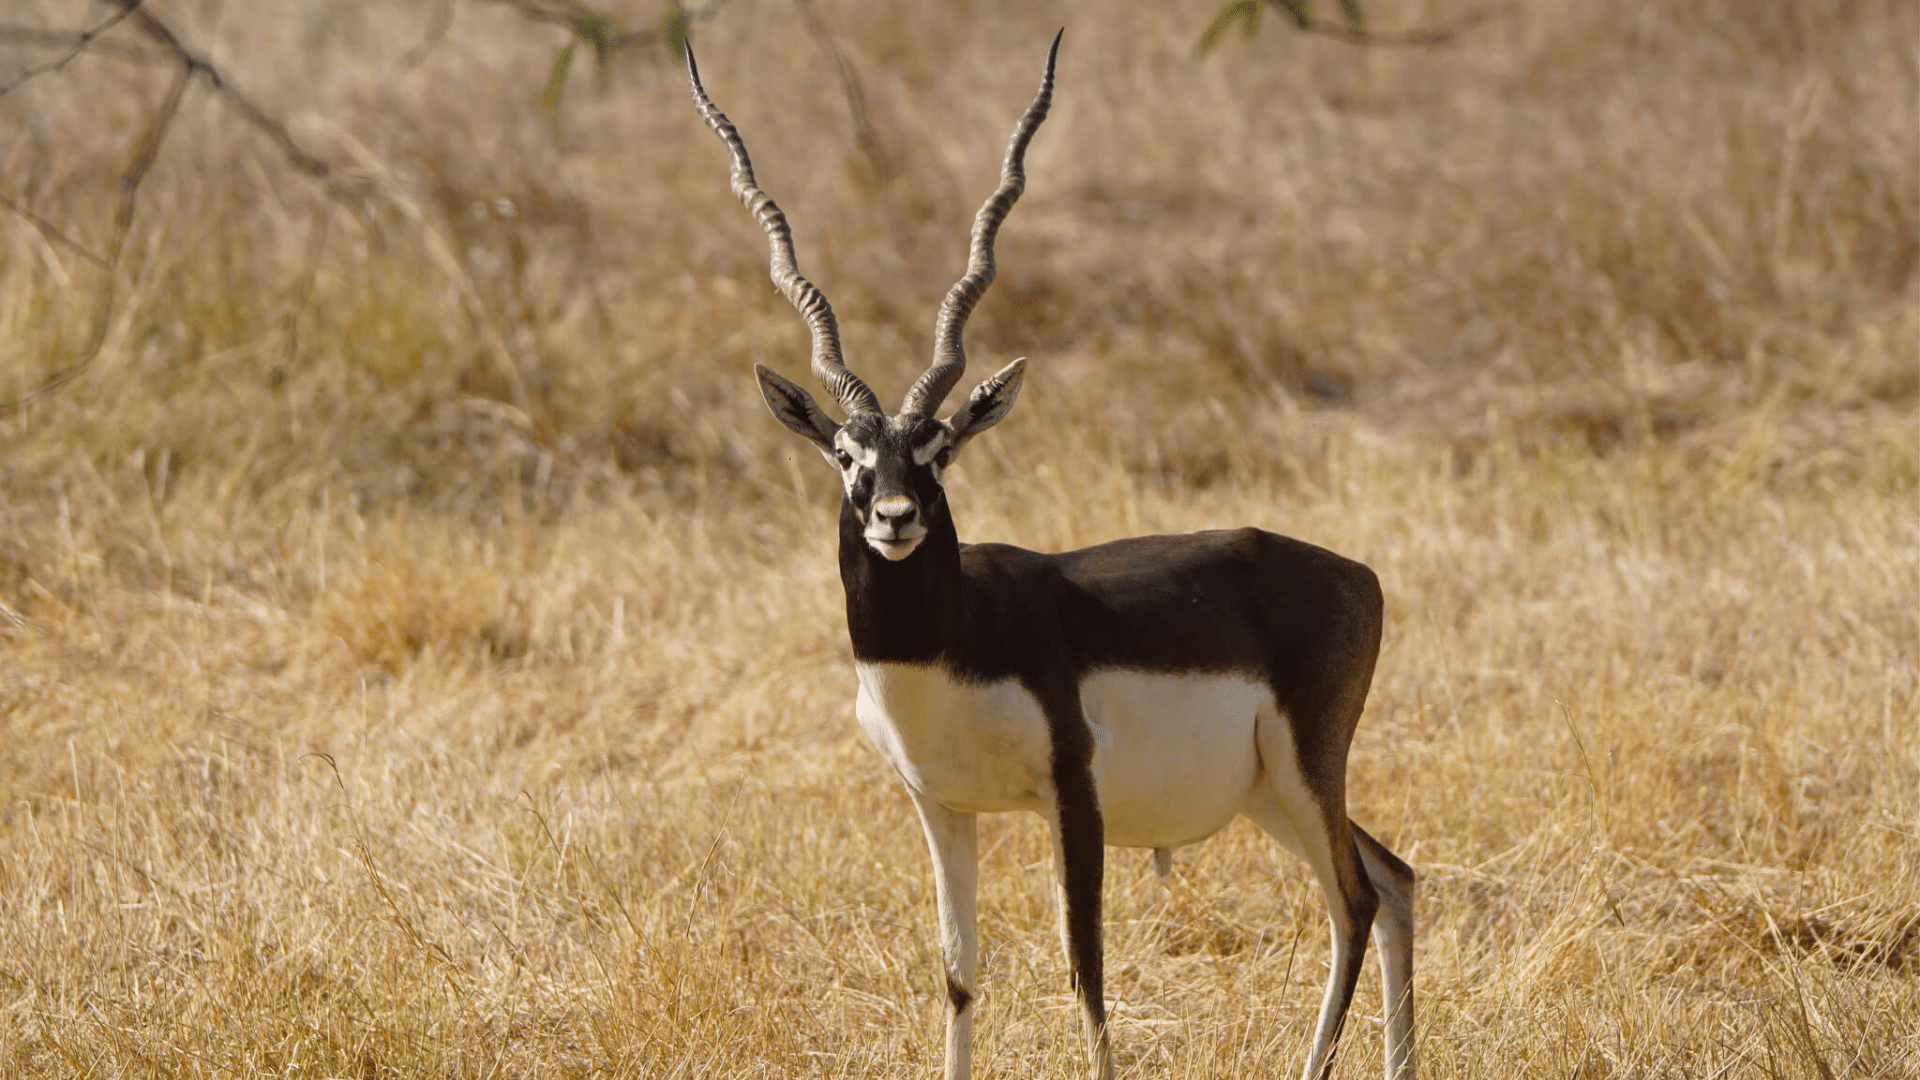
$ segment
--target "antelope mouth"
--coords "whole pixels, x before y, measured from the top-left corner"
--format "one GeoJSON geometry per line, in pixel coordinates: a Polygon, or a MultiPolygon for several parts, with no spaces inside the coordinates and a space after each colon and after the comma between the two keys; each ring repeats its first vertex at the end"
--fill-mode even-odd
{"type": "Polygon", "coordinates": [[[899,561],[909,556],[919,545],[926,535],[923,529],[911,535],[886,537],[869,534],[865,536],[866,541],[873,550],[890,561],[899,561]]]}

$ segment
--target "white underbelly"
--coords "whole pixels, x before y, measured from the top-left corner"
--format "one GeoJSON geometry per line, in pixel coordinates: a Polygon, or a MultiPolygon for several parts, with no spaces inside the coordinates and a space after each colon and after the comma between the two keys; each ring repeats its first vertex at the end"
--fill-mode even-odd
{"type": "MultiPolygon", "coordinates": [[[[1083,722],[1091,725],[1097,749],[1094,767],[1108,844],[1124,846],[1177,846],[1210,836],[1238,814],[1261,775],[1254,728],[1263,717],[1278,722],[1270,690],[1247,676],[1109,670],[1091,673],[1082,682],[1083,722]]],[[[937,665],[861,664],[856,715],[871,740],[912,789],[945,805],[966,811],[1046,810],[1053,800],[1050,732],[1038,701],[1016,679],[981,684],[957,680],[937,665]]]]}
{"type": "Polygon", "coordinates": [[[1119,670],[1093,672],[1082,681],[1082,704],[1102,746],[1095,763],[1107,842],[1116,846],[1169,847],[1198,841],[1218,831],[1237,815],[1262,774],[1254,732],[1261,715],[1275,716],[1271,690],[1248,677],[1229,674],[1166,674],[1119,670]]]}

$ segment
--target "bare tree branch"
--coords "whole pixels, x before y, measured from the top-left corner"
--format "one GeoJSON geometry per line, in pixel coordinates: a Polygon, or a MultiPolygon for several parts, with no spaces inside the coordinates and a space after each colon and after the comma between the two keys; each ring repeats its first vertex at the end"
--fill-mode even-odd
{"type": "Polygon", "coordinates": [[[68,51],[57,60],[27,71],[0,89],[0,97],[5,96],[39,75],[61,70],[89,46],[96,39],[132,13],[142,0],[130,0],[125,5],[101,23],[74,38],[68,51]]]}
{"type": "MultiPolygon", "coordinates": [[[[139,190],[153,166],[190,83],[197,78],[250,124],[275,141],[293,168],[322,182],[329,198],[348,203],[358,194],[357,186],[342,182],[342,171],[304,149],[285,126],[230,82],[210,60],[188,49],[173,31],[141,5],[142,0],[113,0],[121,7],[116,16],[78,38],[65,34],[59,39],[69,46],[69,57],[118,20],[128,18],[177,65],[173,81],[137,147],[133,161],[119,180],[119,199],[105,256],[95,256],[48,223],[7,199],[5,204],[35,223],[43,233],[84,254],[101,267],[101,281],[95,292],[89,338],[77,357],[23,396],[0,402],[0,416],[12,415],[73,382],[97,359],[106,341],[112,318],[120,256],[134,219],[139,190]]],[[[300,289],[302,306],[310,279],[300,289]]]]}
{"type": "Polygon", "coordinates": [[[115,0],[124,4],[142,31],[176,57],[190,73],[199,77],[220,97],[250,123],[280,144],[290,163],[297,169],[315,178],[325,180],[334,172],[329,164],[304,150],[283,124],[268,114],[228,80],[210,60],[187,49],[167,26],[149,12],[138,8],[141,0],[115,0]]]}
{"type": "Polygon", "coordinates": [[[53,223],[4,195],[0,195],[0,205],[23,217],[37,228],[48,239],[65,247],[98,266],[107,267],[107,260],[66,235],[53,223]]]}
{"type": "Polygon", "coordinates": [[[193,69],[183,64],[177,71],[161,103],[138,144],[134,160],[119,182],[120,198],[114,218],[113,230],[102,268],[100,284],[96,290],[88,342],[75,360],[46,378],[38,387],[22,396],[0,403],[0,416],[12,415],[73,382],[96,360],[104,345],[111,326],[118,264],[136,212],[138,191],[154,164],[193,75],[193,69]]]}
{"type": "MultiPolygon", "coordinates": [[[[48,238],[81,254],[100,268],[101,282],[95,291],[89,337],[77,356],[24,395],[0,402],[0,416],[13,415],[75,381],[99,357],[111,327],[120,258],[134,219],[140,189],[152,168],[189,85],[197,79],[246,122],[276,143],[292,168],[320,182],[329,199],[351,206],[379,184],[372,176],[349,172],[306,150],[285,125],[234,84],[209,58],[190,49],[168,26],[136,0],[110,0],[119,10],[96,26],[80,32],[0,25],[0,42],[67,50],[58,61],[35,68],[6,86],[8,91],[39,75],[58,70],[89,48],[139,62],[178,65],[167,91],[137,146],[133,161],[118,182],[119,198],[105,255],[95,254],[25,207],[0,195],[0,203],[34,224],[48,238]],[[116,41],[102,48],[101,35],[127,19],[158,49],[143,49],[116,41]]],[[[577,34],[588,24],[607,25],[603,17],[573,0],[495,0],[536,21],[562,26],[577,34]]],[[[305,263],[295,289],[287,326],[290,357],[296,347],[298,322],[312,289],[328,231],[324,210],[309,231],[305,263]]],[[[453,0],[445,0],[437,10],[426,39],[410,53],[415,62],[444,35],[453,15],[453,0]]],[[[872,132],[858,84],[836,49],[830,49],[841,67],[865,142],[872,132]]],[[[662,42],[668,28],[616,33],[607,47],[621,48],[662,42]]],[[[516,365],[495,332],[490,335],[524,412],[527,403],[516,365]]],[[[700,8],[682,13],[679,28],[714,18],[728,0],[710,0],[700,8]]],[[[476,294],[466,296],[484,330],[491,328],[476,294]]],[[[395,204],[419,214],[403,197],[395,204]]]]}
{"type": "MultiPolygon", "coordinates": [[[[70,47],[86,32],[69,30],[59,30],[0,23],[0,43],[27,48],[65,49],[70,47]]],[[[86,51],[92,54],[109,56],[119,60],[150,66],[171,65],[175,59],[163,51],[132,42],[102,36],[92,39],[86,51]]]]}

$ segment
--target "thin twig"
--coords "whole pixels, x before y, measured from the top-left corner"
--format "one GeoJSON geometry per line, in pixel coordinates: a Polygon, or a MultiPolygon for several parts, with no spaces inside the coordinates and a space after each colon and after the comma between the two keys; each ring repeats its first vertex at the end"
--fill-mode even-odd
{"type": "MultiPolygon", "coordinates": [[[[0,24],[0,43],[25,48],[65,49],[70,47],[87,32],[24,26],[16,24],[0,24]]],[[[120,40],[95,37],[87,51],[150,64],[171,62],[169,58],[162,53],[120,40]]]]}
{"type": "Polygon", "coordinates": [[[61,70],[89,46],[96,39],[135,11],[141,0],[128,0],[125,6],[94,27],[79,34],[73,41],[68,51],[55,61],[27,71],[0,89],[0,97],[5,96],[39,75],[61,70]]]}
{"type": "Polygon", "coordinates": [[[324,251],[332,208],[323,202],[315,212],[315,216],[309,230],[301,275],[296,284],[290,308],[286,318],[286,360],[290,363],[297,358],[299,323],[312,291],[324,251]]]}
{"type": "Polygon", "coordinates": [[[873,123],[861,80],[816,6],[812,0],[794,0],[805,24],[834,64],[848,102],[853,124],[856,145],[866,157],[878,183],[883,186],[891,181],[893,174],[892,163],[873,123]]]}
{"type": "Polygon", "coordinates": [[[333,170],[329,164],[304,150],[284,125],[267,113],[234,85],[210,60],[189,50],[165,24],[145,10],[136,10],[141,0],[116,0],[126,4],[141,30],[169,51],[194,74],[202,78],[213,91],[252,124],[280,144],[290,163],[297,169],[319,179],[327,179],[333,170]]]}
{"type": "MultiPolygon", "coordinates": [[[[117,20],[129,17],[146,37],[159,45],[178,67],[165,96],[143,136],[131,165],[118,182],[120,196],[105,257],[86,254],[101,267],[101,282],[96,290],[88,342],[73,361],[53,373],[28,393],[0,403],[0,417],[12,415],[73,382],[93,364],[103,348],[111,325],[120,257],[134,218],[139,190],[155,162],[189,84],[197,77],[246,121],[278,143],[290,164],[297,170],[324,183],[329,198],[348,203],[354,191],[338,181],[338,169],[304,149],[285,126],[234,85],[211,61],[187,48],[170,28],[141,6],[143,0],[113,0],[122,8],[114,17],[81,37],[90,42],[117,20]]],[[[72,248],[87,253],[80,246],[9,200],[6,204],[72,248]]],[[[310,284],[310,279],[301,290],[301,303],[310,284]]]]}
{"type": "Polygon", "coordinates": [[[133,162],[119,182],[120,199],[95,298],[88,342],[74,361],[55,372],[29,393],[0,403],[0,417],[15,414],[38,400],[66,386],[80,376],[100,354],[110,330],[118,265],[135,213],[139,189],[157,159],[162,143],[176,116],[194,71],[182,64],[141,140],[133,162]]]}
{"type": "Polygon", "coordinates": [[[0,205],[23,217],[32,224],[48,239],[65,247],[98,266],[107,267],[106,259],[64,234],[56,225],[4,195],[0,195],[0,205]]]}
{"type": "Polygon", "coordinates": [[[490,355],[494,358],[507,382],[517,427],[524,431],[531,430],[530,403],[523,376],[498,324],[482,297],[473,276],[452,245],[428,220],[428,216],[402,186],[384,173],[384,164],[362,145],[350,141],[350,149],[359,156],[363,167],[386,196],[389,204],[415,227],[425,242],[426,251],[454,283],[490,355]]]}
{"type": "Polygon", "coordinates": [[[571,29],[590,16],[590,12],[582,6],[562,0],[549,4],[540,3],[533,0],[492,0],[512,8],[527,18],[571,29]]]}
{"type": "Polygon", "coordinates": [[[402,70],[411,70],[419,64],[443,41],[453,22],[454,10],[454,0],[439,0],[430,19],[427,29],[421,40],[408,50],[398,61],[402,70]]]}
{"type": "MultiPolygon", "coordinates": [[[[241,116],[280,145],[291,164],[300,171],[323,180],[335,175],[334,166],[303,149],[287,128],[244,93],[209,59],[186,48],[173,31],[141,6],[142,0],[109,0],[122,8],[112,19],[93,30],[82,33],[0,25],[0,42],[41,47],[76,47],[83,39],[93,41],[92,50],[141,63],[183,63],[241,116]],[[108,26],[130,15],[145,35],[162,47],[158,50],[143,49],[122,42],[100,43],[98,37],[108,26]]],[[[346,194],[340,190],[329,190],[337,198],[346,194]]]]}

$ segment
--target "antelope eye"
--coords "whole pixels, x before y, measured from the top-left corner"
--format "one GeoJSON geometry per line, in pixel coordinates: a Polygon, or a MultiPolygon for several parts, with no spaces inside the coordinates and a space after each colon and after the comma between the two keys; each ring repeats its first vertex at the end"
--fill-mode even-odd
{"type": "Polygon", "coordinates": [[[954,456],[954,448],[950,445],[944,447],[935,454],[933,461],[939,468],[943,469],[947,468],[954,456]]]}
{"type": "Polygon", "coordinates": [[[834,450],[834,457],[839,467],[843,469],[850,467],[853,463],[852,455],[837,447],[834,450]]]}

